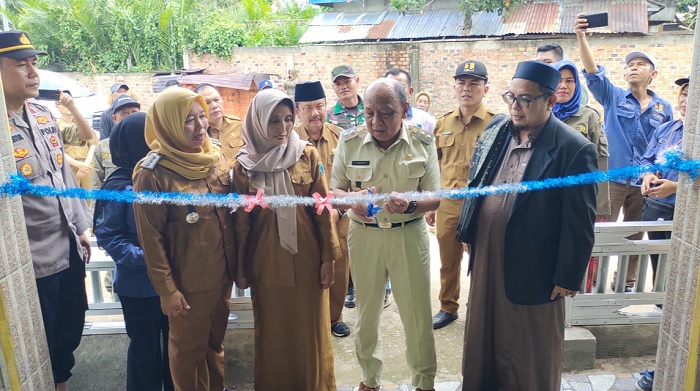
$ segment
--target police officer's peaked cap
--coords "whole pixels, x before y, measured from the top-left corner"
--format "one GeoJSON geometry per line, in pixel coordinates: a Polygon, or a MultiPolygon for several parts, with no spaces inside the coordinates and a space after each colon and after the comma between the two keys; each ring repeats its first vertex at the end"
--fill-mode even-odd
{"type": "Polygon", "coordinates": [[[35,49],[31,42],[28,33],[21,31],[2,31],[0,34],[0,56],[4,57],[8,57],[19,60],[23,60],[38,55],[46,55],[46,53],[35,49]]]}

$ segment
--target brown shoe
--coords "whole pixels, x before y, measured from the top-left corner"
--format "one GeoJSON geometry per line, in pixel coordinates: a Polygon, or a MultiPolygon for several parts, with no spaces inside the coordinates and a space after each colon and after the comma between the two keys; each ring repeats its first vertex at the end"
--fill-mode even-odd
{"type": "Polygon", "coordinates": [[[419,388],[416,388],[416,391],[435,391],[435,389],[427,390],[423,390],[419,388]]]}
{"type": "Polygon", "coordinates": [[[366,387],[362,381],[359,386],[359,390],[357,391],[379,391],[381,390],[381,386],[379,385],[375,387],[366,387]]]}

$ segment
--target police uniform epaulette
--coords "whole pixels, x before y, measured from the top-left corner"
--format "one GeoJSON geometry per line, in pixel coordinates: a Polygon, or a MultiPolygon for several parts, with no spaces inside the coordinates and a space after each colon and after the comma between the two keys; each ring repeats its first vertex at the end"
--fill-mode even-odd
{"type": "Polygon", "coordinates": [[[409,125],[408,130],[409,134],[415,137],[425,144],[428,145],[432,144],[434,140],[434,136],[433,134],[415,126],[409,125]]]}
{"type": "Polygon", "coordinates": [[[156,166],[162,157],[161,155],[156,153],[153,153],[148,155],[140,167],[143,168],[150,170],[154,170],[156,166]]]}
{"type": "Polygon", "coordinates": [[[366,128],[363,126],[359,126],[361,127],[350,128],[346,130],[341,133],[340,140],[344,142],[359,136],[359,135],[367,133],[366,132],[366,128]]]}
{"type": "Polygon", "coordinates": [[[601,113],[595,108],[589,105],[584,106],[593,110],[595,112],[600,116],[603,117],[599,114],[601,113]]]}
{"type": "Polygon", "coordinates": [[[447,112],[443,114],[438,117],[437,118],[437,119],[441,119],[446,117],[452,114],[453,112],[454,114],[454,110],[447,112]]]}

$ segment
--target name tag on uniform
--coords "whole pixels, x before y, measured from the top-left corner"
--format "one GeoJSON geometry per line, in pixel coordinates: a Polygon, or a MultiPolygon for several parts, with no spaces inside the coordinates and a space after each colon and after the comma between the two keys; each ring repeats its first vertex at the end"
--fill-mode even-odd
{"type": "Polygon", "coordinates": [[[353,161],[350,163],[354,166],[368,166],[370,165],[370,161],[353,161]]]}
{"type": "Polygon", "coordinates": [[[451,131],[445,131],[440,134],[444,136],[446,135],[450,135],[454,133],[451,131]]]}

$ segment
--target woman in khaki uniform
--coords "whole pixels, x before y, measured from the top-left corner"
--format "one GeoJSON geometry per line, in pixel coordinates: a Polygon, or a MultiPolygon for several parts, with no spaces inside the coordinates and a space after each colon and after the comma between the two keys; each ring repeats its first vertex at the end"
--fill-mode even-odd
{"type": "MultiPolygon", "coordinates": [[[[578,70],[572,62],[564,60],[558,62],[553,65],[562,75],[556,92],[557,102],[554,106],[553,113],[556,117],[584,136],[596,146],[598,153],[598,167],[600,171],[608,171],[608,141],[603,129],[603,124],[600,114],[594,109],[585,105],[581,105],[581,94],[582,88],[578,76],[578,70]]],[[[608,182],[600,182],[597,199],[596,221],[600,221],[604,215],[610,214],[610,199],[608,182]]]]}
{"type": "MultiPolygon", "coordinates": [[[[248,213],[240,211],[235,214],[239,261],[236,282],[242,289],[250,285],[255,322],[255,390],[262,391],[293,390],[336,391],[331,340],[328,289],[333,282],[334,260],[340,257],[340,248],[335,225],[330,212],[325,208],[319,216],[314,206],[299,206],[264,208],[256,207],[248,213]]],[[[315,192],[324,198],[329,191],[319,153],[313,146],[304,141],[293,131],[294,119],[293,101],[280,90],[268,89],[258,93],[249,107],[243,126],[244,143],[233,170],[233,189],[238,194],[255,194],[262,189],[267,196],[280,195],[311,197],[315,192]]]]}
{"type": "MultiPolygon", "coordinates": [[[[168,316],[170,326],[169,339],[169,361],[175,390],[219,391],[224,389],[224,352],[222,344],[228,321],[230,298],[235,267],[235,243],[232,226],[232,215],[227,208],[208,206],[188,206],[135,204],[134,209],[139,239],[144,252],[148,274],[160,298],[162,311],[168,316]]],[[[146,121],[145,138],[152,152],[135,167],[134,180],[134,191],[177,192],[198,194],[230,192],[230,176],[226,161],[212,145],[206,133],[208,127],[206,105],[203,97],[183,88],[171,88],[160,94],[149,110],[146,121]]]]}

